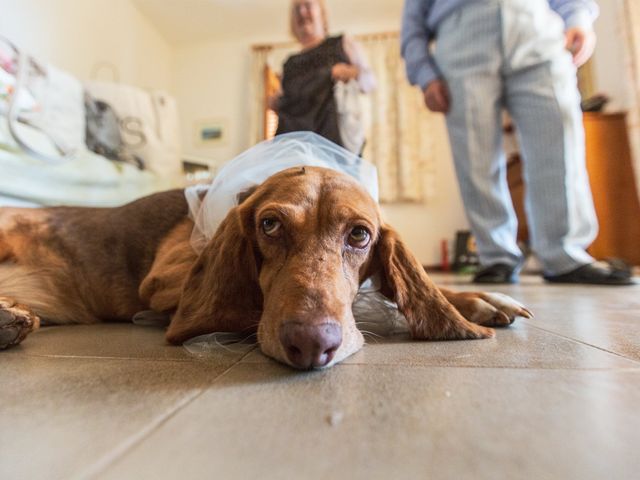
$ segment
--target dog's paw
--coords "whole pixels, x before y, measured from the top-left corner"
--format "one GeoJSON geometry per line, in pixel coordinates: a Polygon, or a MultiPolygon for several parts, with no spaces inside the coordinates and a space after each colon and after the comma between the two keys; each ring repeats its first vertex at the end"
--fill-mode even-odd
{"type": "Polygon", "coordinates": [[[32,312],[26,307],[16,303],[9,299],[5,298],[0,298],[0,350],[2,350],[17,345],[31,332],[40,326],[40,318],[32,312]]]}
{"type": "Polygon", "coordinates": [[[493,292],[489,293],[483,292],[477,292],[472,300],[467,312],[464,312],[465,317],[472,322],[481,325],[495,327],[502,327],[507,326],[513,323],[517,317],[533,318],[532,312],[526,307],[509,296],[501,293],[493,292]]]}
{"type": "Polygon", "coordinates": [[[478,324],[468,323],[466,327],[462,328],[463,327],[458,328],[454,335],[449,338],[455,340],[484,339],[495,338],[495,331],[491,328],[486,327],[488,326],[482,326],[478,324]]]}
{"type": "Polygon", "coordinates": [[[495,337],[495,331],[491,328],[471,322],[457,314],[437,322],[434,322],[432,317],[429,322],[421,322],[409,326],[412,337],[417,340],[433,340],[437,341],[458,340],[489,339],[495,337]]]}

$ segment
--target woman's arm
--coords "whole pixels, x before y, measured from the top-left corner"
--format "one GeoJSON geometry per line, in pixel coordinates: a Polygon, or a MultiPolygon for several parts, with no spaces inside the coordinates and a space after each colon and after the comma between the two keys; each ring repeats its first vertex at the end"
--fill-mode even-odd
{"type": "Polygon", "coordinates": [[[348,57],[352,67],[357,69],[352,78],[356,78],[360,86],[360,90],[364,93],[368,93],[372,91],[376,88],[376,79],[366,59],[366,57],[360,45],[352,38],[344,34],[343,39],[343,48],[348,57]]]}

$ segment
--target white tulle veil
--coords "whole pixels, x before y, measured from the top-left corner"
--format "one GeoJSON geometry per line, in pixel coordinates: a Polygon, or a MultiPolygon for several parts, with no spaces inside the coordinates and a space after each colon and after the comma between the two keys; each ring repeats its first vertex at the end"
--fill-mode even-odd
{"type": "Polygon", "coordinates": [[[313,132],[294,132],[281,135],[258,144],[242,153],[223,166],[210,185],[200,185],[187,188],[185,194],[189,205],[190,215],[195,224],[191,242],[196,251],[201,251],[207,240],[211,238],[226,215],[237,203],[237,195],[253,186],[260,184],[273,175],[288,168],[299,166],[317,166],[333,169],[350,175],[359,181],[377,202],[378,200],[378,181],[376,167],[369,162],[313,132]]]}

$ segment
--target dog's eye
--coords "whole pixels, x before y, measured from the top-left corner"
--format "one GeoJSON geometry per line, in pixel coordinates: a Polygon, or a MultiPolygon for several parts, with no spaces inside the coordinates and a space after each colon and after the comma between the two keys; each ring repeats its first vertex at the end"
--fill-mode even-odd
{"type": "Polygon", "coordinates": [[[266,218],[261,221],[261,227],[265,235],[272,237],[276,237],[280,234],[282,225],[281,222],[274,218],[266,218]]]}
{"type": "Polygon", "coordinates": [[[368,244],[370,239],[370,235],[367,229],[363,227],[358,226],[358,227],[353,228],[349,235],[348,242],[350,246],[357,248],[365,248],[368,244]]]}

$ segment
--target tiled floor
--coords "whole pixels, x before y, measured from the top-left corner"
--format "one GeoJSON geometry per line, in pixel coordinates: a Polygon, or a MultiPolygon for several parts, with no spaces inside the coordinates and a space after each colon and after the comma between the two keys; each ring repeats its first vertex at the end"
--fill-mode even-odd
{"type": "MultiPolygon", "coordinates": [[[[640,287],[574,287],[545,285],[535,277],[525,277],[520,285],[495,288],[525,302],[537,316],[532,320],[519,320],[512,328],[499,331],[496,339],[467,342],[415,343],[402,338],[371,339],[362,351],[330,370],[300,373],[266,359],[257,350],[217,351],[200,360],[182,348],[165,346],[160,329],[118,324],[78,327],[45,328],[28,338],[21,347],[0,354],[0,479],[133,478],[344,479],[638,479],[640,470],[640,287]]],[[[434,275],[436,282],[470,290],[464,278],[434,275]]]]}

